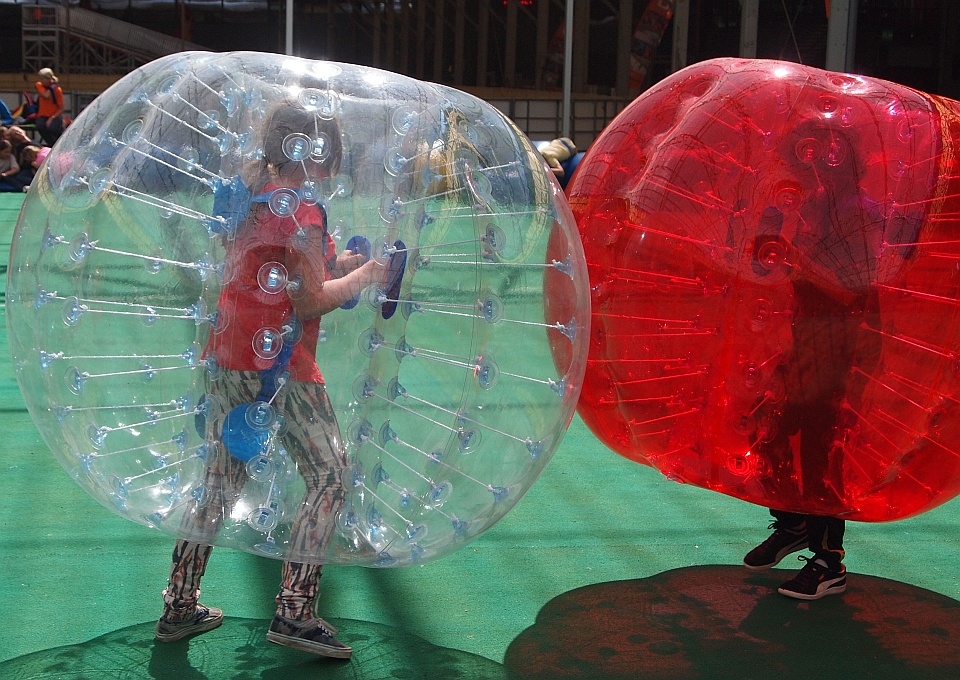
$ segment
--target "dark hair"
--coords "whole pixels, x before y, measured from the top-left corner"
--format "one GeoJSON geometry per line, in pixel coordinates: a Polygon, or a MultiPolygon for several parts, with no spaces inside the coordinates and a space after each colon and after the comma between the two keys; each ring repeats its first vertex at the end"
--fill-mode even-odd
{"type": "Polygon", "coordinates": [[[13,147],[11,143],[4,139],[0,139],[0,151],[4,151],[11,150],[12,152],[13,147]]]}
{"type": "Polygon", "coordinates": [[[314,140],[321,136],[326,137],[329,148],[321,161],[316,161],[333,176],[339,172],[342,156],[342,143],[339,123],[335,120],[321,118],[315,114],[291,103],[284,102],[277,105],[268,115],[265,127],[263,155],[265,162],[276,168],[280,168],[287,163],[292,162],[283,150],[284,142],[291,134],[304,134],[314,140]]]}

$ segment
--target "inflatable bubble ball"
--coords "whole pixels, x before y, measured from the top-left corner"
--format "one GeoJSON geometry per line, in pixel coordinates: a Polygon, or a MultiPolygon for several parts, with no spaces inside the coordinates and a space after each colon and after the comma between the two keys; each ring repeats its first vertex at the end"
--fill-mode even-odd
{"type": "Polygon", "coordinates": [[[374,566],[415,564],[452,552],[496,523],[529,489],[554,453],[572,417],[585,370],[590,305],[585,262],[570,210],[530,142],[497,110],[464,92],[365,67],[254,53],[182,53],[157,60],[125,76],[86,108],[48,156],[25,200],[13,243],[7,300],[10,344],[20,388],[41,435],[70,475],[97,501],[126,518],[169,534],[283,559],[374,566]]]}
{"type": "Polygon", "coordinates": [[[906,518],[946,502],[960,492],[960,255],[960,183],[955,148],[960,135],[960,103],[873,78],[828,72],[792,63],[766,60],[717,59],[690,66],[659,83],[623,110],[588,151],[567,190],[582,237],[593,289],[590,364],[579,409],[586,423],[612,450],[662,471],[666,476],[776,509],[870,521],[906,518]]]}

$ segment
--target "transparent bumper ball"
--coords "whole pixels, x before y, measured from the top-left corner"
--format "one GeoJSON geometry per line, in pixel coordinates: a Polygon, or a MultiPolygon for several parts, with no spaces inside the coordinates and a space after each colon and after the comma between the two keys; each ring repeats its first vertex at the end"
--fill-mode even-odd
{"type": "Polygon", "coordinates": [[[528,490],[553,455],[572,417],[584,375],[589,327],[589,294],[585,261],[569,207],[529,141],[498,110],[463,92],[368,68],[255,53],[180,53],[153,62],[124,77],[85,109],[52,150],[26,198],[13,243],[7,303],[10,344],[20,388],[41,435],[68,473],[98,502],[129,519],[161,531],[273,557],[372,566],[417,564],[455,550],[496,523],[528,490]],[[290,315],[315,278],[330,279],[334,252],[374,260],[382,275],[339,307],[309,320],[290,315]],[[319,466],[302,447],[302,424],[328,421],[290,396],[297,384],[319,379],[302,368],[304,352],[315,361],[338,423],[325,445],[337,454],[319,466]],[[232,354],[218,350],[218,336],[243,339],[232,354]],[[298,541],[306,525],[320,537],[314,543],[298,541]],[[208,515],[207,533],[197,533],[197,513],[208,515]],[[238,399],[237,384],[260,387],[238,399]],[[297,125],[276,122],[281,107],[297,125]],[[243,291],[230,305],[226,291],[243,291]]]}

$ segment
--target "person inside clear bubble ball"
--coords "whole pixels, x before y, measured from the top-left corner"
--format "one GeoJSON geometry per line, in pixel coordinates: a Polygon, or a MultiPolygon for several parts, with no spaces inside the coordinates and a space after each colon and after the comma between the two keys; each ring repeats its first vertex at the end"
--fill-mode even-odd
{"type": "Polygon", "coordinates": [[[347,463],[341,434],[315,358],[321,316],[351,300],[366,287],[382,279],[385,268],[375,260],[345,249],[338,257],[321,204],[298,199],[304,186],[338,173],[342,153],[339,123],[323,119],[295,104],[281,103],[268,112],[264,124],[262,161],[246,169],[245,183],[254,197],[249,211],[226,240],[224,281],[218,308],[218,321],[204,352],[220,369],[207,395],[220,403],[219,415],[207,419],[207,467],[202,488],[185,512],[175,547],[167,589],[163,590],[164,609],[156,628],[156,640],[168,643],[214,629],[222,623],[223,611],[199,603],[201,580],[218,533],[234,509],[249,473],[245,457],[227,448],[224,422],[234,408],[266,400],[284,417],[284,431],[267,444],[290,456],[307,488],[296,510],[284,557],[276,614],[267,632],[268,641],[324,656],[348,659],[353,651],[335,637],[337,630],[312,612],[322,568],[317,557],[323,555],[334,531],[336,514],[346,499],[340,476],[347,463]],[[287,349],[275,357],[267,345],[287,349]],[[263,277],[264,266],[274,276],[263,277]]]}

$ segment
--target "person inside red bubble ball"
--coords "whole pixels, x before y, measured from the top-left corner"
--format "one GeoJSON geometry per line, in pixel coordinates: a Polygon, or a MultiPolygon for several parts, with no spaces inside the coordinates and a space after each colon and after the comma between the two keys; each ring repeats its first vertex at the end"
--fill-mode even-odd
{"type": "MultiPolygon", "coordinates": [[[[337,630],[312,612],[322,570],[315,556],[322,555],[333,534],[336,514],[346,499],[340,474],[347,465],[342,437],[315,358],[321,315],[336,309],[382,278],[386,268],[375,260],[344,250],[338,257],[322,206],[301,201],[291,216],[280,217],[271,210],[269,203],[255,200],[247,216],[238,223],[235,236],[227,241],[225,282],[217,310],[228,320],[213,330],[204,355],[217,363],[218,375],[209,392],[224,402],[223,414],[258,400],[265,386],[271,386],[271,402],[286,415],[282,445],[290,453],[307,486],[293,520],[274,617],[267,634],[268,641],[322,656],[349,659],[353,650],[335,637],[337,630]],[[284,378],[271,374],[273,362],[254,353],[255,335],[266,327],[282,329],[284,343],[294,342],[284,378]],[[258,273],[266,263],[282,263],[297,285],[267,296],[258,284],[258,273]]],[[[163,591],[164,609],[155,629],[157,642],[173,642],[217,628],[223,622],[222,610],[199,603],[200,582],[224,518],[229,517],[247,479],[247,463],[225,445],[224,415],[208,419],[206,438],[209,448],[203,485],[205,498],[192,500],[184,516],[174,551],[167,588],[163,591]]],[[[252,192],[261,198],[302,186],[309,165],[312,180],[337,173],[342,153],[339,123],[322,119],[292,104],[280,103],[266,116],[263,167],[248,168],[252,192]],[[284,150],[285,139],[305,135],[329,139],[329,150],[318,171],[313,161],[292,160],[284,150]]]]}
{"type": "MultiPolygon", "coordinates": [[[[851,149],[859,148],[856,134],[816,123],[797,126],[782,142],[780,158],[787,159],[787,170],[800,185],[820,188],[810,193],[799,209],[805,228],[794,233],[789,241],[780,234],[785,216],[773,205],[764,211],[757,230],[757,242],[780,242],[805,254],[803,266],[792,269],[792,346],[777,369],[777,379],[786,387],[777,430],[758,444],[758,451],[773,464],[772,477],[798,477],[805,499],[827,507],[839,505],[843,494],[842,450],[866,384],[880,357],[880,318],[876,283],[877,271],[867,264],[875,260],[871,242],[915,242],[922,220],[918,215],[903,214],[885,218],[877,201],[865,190],[866,163],[860,153],[850,154],[845,164],[822,157],[812,162],[799,159],[793,151],[800,139],[823,138],[851,149]]],[[[798,557],[806,563],[797,575],[780,586],[778,592],[794,599],[811,600],[845,592],[847,577],[844,545],[845,521],[837,517],[794,512],[772,506],[772,534],[744,556],[744,567],[753,571],[769,569],[791,554],[808,548],[814,555],[798,557]]]]}
{"type": "MultiPolygon", "coordinates": [[[[843,402],[857,392],[850,387],[846,368],[857,367],[863,371],[876,360],[877,347],[864,340],[864,335],[878,327],[876,295],[864,294],[841,302],[810,281],[796,280],[793,284],[793,357],[778,369],[787,387],[786,399],[777,433],[757,447],[775,464],[774,475],[791,474],[801,476],[805,496],[824,502],[839,497],[842,491],[842,473],[833,450],[842,447],[845,429],[843,402]],[[803,466],[797,471],[793,460],[793,446],[798,447],[803,466]]],[[[797,575],[780,586],[777,592],[796,599],[813,600],[845,592],[846,576],[844,543],[845,521],[837,517],[793,512],[771,507],[773,533],[744,557],[744,566],[753,572],[770,568],[792,553],[807,549],[813,553],[812,557],[800,556],[805,565],[797,575]]]]}

